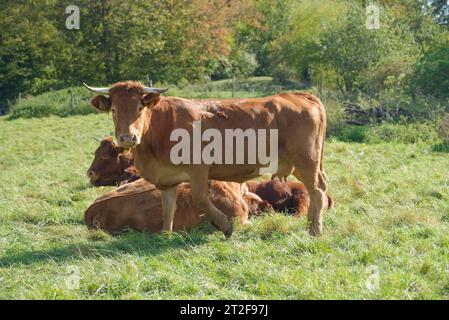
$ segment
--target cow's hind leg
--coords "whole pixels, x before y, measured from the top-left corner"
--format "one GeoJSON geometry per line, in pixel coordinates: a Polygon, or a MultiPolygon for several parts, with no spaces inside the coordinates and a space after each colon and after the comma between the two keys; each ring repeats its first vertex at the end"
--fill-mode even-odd
{"type": "Polygon", "coordinates": [[[208,194],[208,170],[198,170],[193,173],[190,177],[192,199],[196,207],[203,213],[207,214],[212,220],[214,225],[218,227],[225,235],[227,237],[231,237],[233,230],[233,223],[228,219],[226,215],[219,210],[211,201],[208,194]]]}
{"type": "Polygon", "coordinates": [[[310,198],[310,204],[308,212],[309,230],[309,234],[316,236],[321,235],[323,231],[323,215],[325,206],[327,186],[324,174],[321,172],[319,163],[308,159],[305,159],[296,163],[294,173],[295,177],[302,181],[305,185],[308,191],[310,198]]]}

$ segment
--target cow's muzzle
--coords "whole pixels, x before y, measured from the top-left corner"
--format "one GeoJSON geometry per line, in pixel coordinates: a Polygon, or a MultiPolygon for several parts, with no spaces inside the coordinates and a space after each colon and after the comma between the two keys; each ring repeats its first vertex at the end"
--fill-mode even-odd
{"type": "Polygon", "coordinates": [[[89,179],[91,182],[91,183],[95,182],[98,178],[98,175],[94,170],[90,169],[87,171],[87,175],[89,179]]]}
{"type": "Polygon", "coordinates": [[[121,134],[118,139],[118,143],[121,147],[128,148],[132,148],[136,146],[140,143],[140,138],[135,134],[121,134]]]}

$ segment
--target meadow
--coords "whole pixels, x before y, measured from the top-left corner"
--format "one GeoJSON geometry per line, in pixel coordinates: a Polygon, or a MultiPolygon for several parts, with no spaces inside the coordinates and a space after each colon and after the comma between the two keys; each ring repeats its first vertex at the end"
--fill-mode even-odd
{"type": "Polygon", "coordinates": [[[112,124],[109,114],[84,114],[68,116],[42,114],[37,117],[0,117],[0,277],[0,299],[221,299],[449,299],[449,153],[438,151],[436,137],[425,125],[386,125],[382,131],[378,128],[347,129],[341,137],[329,137],[325,151],[325,166],[330,182],[330,192],[335,200],[335,207],[325,214],[325,234],[317,239],[307,235],[305,218],[297,219],[278,214],[270,214],[253,219],[251,226],[237,226],[234,234],[228,241],[210,225],[201,226],[188,233],[151,235],[130,231],[115,237],[100,231],[89,231],[84,224],[84,211],[95,198],[111,189],[107,187],[95,188],[89,185],[85,174],[98,143],[95,139],[112,134],[112,124]]]}

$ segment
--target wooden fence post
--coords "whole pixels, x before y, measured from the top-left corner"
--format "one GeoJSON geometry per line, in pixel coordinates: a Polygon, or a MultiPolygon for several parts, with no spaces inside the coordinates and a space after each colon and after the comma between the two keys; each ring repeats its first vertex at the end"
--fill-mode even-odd
{"type": "Polygon", "coordinates": [[[232,82],[232,98],[236,97],[235,96],[236,86],[236,78],[234,74],[232,82]]]}

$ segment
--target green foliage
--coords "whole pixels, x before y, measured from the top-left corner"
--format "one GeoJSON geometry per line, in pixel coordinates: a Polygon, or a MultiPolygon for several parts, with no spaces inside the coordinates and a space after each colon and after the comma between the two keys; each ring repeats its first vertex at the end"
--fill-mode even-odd
{"type": "Polygon", "coordinates": [[[439,131],[438,129],[441,138],[445,143],[449,143],[449,112],[447,113],[446,113],[444,117],[443,117],[439,126],[439,131]]]}
{"type": "Polygon", "coordinates": [[[436,151],[445,152],[449,152],[449,113],[446,113],[444,117],[442,118],[438,128],[438,132],[440,137],[442,141],[441,143],[434,146],[434,150],[436,151]]]}
{"type": "Polygon", "coordinates": [[[295,67],[297,76],[307,81],[312,80],[315,85],[324,85],[328,88],[337,88],[345,94],[353,94],[359,92],[373,96],[381,94],[393,77],[400,84],[401,88],[407,89],[407,81],[420,50],[417,41],[421,41],[422,48],[432,40],[428,34],[436,33],[436,29],[431,26],[432,22],[419,7],[413,6],[413,19],[409,18],[410,12],[405,12],[405,6],[397,2],[387,1],[380,6],[380,29],[370,29],[366,28],[367,16],[364,1],[341,1],[334,3],[318,0],[302,1],[293,9],[291,24],[291,30],[283,44],[282,55],[287,60],[289,64],[295,67]]]}
{"type": "Polygon", "coordinates": [[[438,46],[434,47],[422,56],[416,67],[416,71],[413,78],[415,87],[423,93],[427,95],[435,95],[433,96],[449,99],[449,42],[444,42],[438,46]]]}
{"type": "Polygon", "coordinates": [[[52,115],[63,116],[96,113],[95,109],[91,107],[89,102],[93,95],[83,87],[73,87],[71,88],[48,92],[41,95],[26,97],[18,101],[13,107],[9,116],[10,119],[41,117],[46,117],[52,115]],[[73,113],[70,107],[70,92],[72,92],[74,97],[74,106],[73,113]]]}
{"type": "Polygon", "coordinates": [[[431,0],[430,2],[433,9],[433,15],[434,15],[437,22],[449,28],[449,2],[446,0],[431,0]]]}
{"type": "Polygon", "coordinates": [[[255,19],[245,21],[237,26],[235,35],[236,43],[240,46],[244,46],[249,52],[254,54],[257,60],[258,66],[255,71],[255,75],[271,75],[276,74],[277,69],[280,64],[282,69],[282,65],[277,55],[279,51],[278,48],[279,44],[287,33],[289,27],[290,13],[292,6],[298,3],[294,0],[280,0],[276,1],[266,0],[258,0],[254,2],[255,19]]]}
{"type": "MultiPolygon", "coordinates": [[[[7,101],[16,99],[19,94],[34,94],[79,84],[82,80],[97,85],[106,85],[123,79],[147,79],[147,75],[154,81],[164,81],[172,83],[202,79],[212,74],[223,55],[228,56],[230,52],[227,39],[242,6],[239,0],[217,0],[209,1],[206,6],[203,1],[164,0],[155,2],[146,0],[130,1],[113,0],[95,1],[81,0],[76,3],[81,9],[80,16],[81,30],[68,30],[65,25],[65,8],[72,2],[64,0],[33,1],[11,1],[2,4],[0,15],[0,28],[2,32],[0,39],[0,109],[6,108],[7,101]]],[[[251,73],[256,64],[248,60],[246,55],[236,52],[231,60],[240,75],[251,73]]]]}
{"type": "Polygon", "coordinates": [[[54,23],[49,19],[49,15],[55,10],[50,8],[56,1],[34,1],[19,1],[5,5],[0,12],[0,29],[2,30],[0,38],[0,109],[5,106],[8,100],[12,100],[20,93],[35,93],[47,90],[58,83],[58,65],[61,60],[59,56],[65,52],[61,37],[54,23]]]}
{"type": "MultiPolygon", "coordinates": [[[[76,3],[81,8],[81,30],[68,30],[65,25],[65,9],[71,2],[67,0],[26,1],[3,1],[0,6],[0,114],[16,103],[19,97],[78,85],[83,81],[100,87],[121,80],[150,79],[154,82],[173,84],[178,87],[236,76],[241,79],[255,75],[269,76],[286,87],[315,87],[317,94],[321,96],[323,91],[339,91],[340,101],[362,102],[370,108],[379,108],[385,111],[387,121],[429,119],[447,108],[448,86],[448,51],[447,4],[438,0],[430,1],[425,5],[419,0],[378,0],[380,11],[380,29],[369,30],[366,26],[367,16],[366,7],[369,1],[361,0],[326,1],[322,0],[250,0],[216,0],[206,1],[162,0],[157,2],[145,0],[129,1],[111,0],[95,1],[81,0],[76,3]]],[[[37,106],[31,107],[24,114],[55,114],[55,107],[48,113],[37,106]]],[[[341,125],[342,114],[338,112],[334,128],[341,125]]]]}
{"type": "Polygon", "coordinates": [[[352,142],[372,144],[385,143],[402,143],[406,144],[423,143],[431,145],[433,144],[437,144],[441,141],[438,134],[438,130],[434,124],[428,124],[424,123],[398,124],[386,123],[375,126],[345,126],[335,137],[339,140],[347,142],[352,142]]]}

